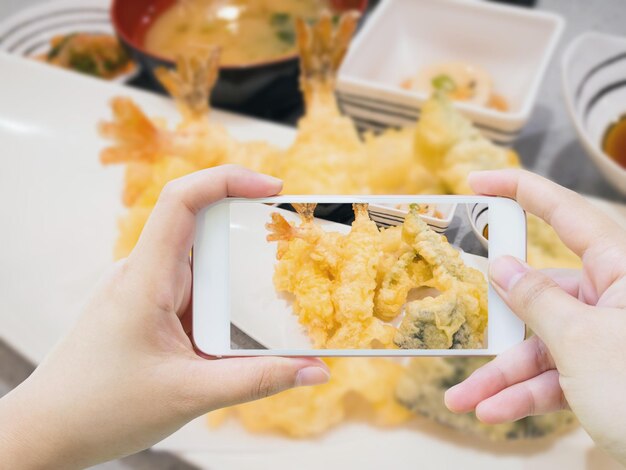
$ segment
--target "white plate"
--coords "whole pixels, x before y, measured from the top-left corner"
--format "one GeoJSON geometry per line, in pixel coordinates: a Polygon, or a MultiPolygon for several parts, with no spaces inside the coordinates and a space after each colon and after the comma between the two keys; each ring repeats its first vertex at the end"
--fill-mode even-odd
{"type": "MultiPolygon", "coordinates": [[[[273,282],[274,267],[276,263],[276,243],[267,242],[265,225],[270,219],[272,213],[277,212],[284,216],[287,221],[298,223],[300,218],[294,212],[261,204],[241,204],[230,205],[230,234],[231,240],[229,257],[231,284],[233,294],[230,298],[232,323],[258,343],[269,349],[311,349],[313,344],[293,312],[292,297],[276,291],[273,282]]],[[[487,277],[488,261],[483,257],[463,252],[461,256],[468,265],[480,270],[487,277]]],[[[351,226],[319,219],[315,221],[327,231],[348,233],[351,226]]],[[[394,320],[394,325],[398,325],[402,318],[402,314],[394,320]]],[[[424,291],[423,295],[432,295],[431,291],[424,291]]]]}
{"type": "MultiPolygon", "coordinates": [[[[107,102],[115,95],[131,96],[150,115],[178,119],[174,106],[169,100],[153,95],[0,53],[0,67],[3,85],[0,89],[0,162],[0,213],[2,217],[0,252],[0,337],[33,362],[38,363],[57,340],[71,325],[86,295],[102,272],[111,264],[112,248],[116,233],[116,217],[123,211],[120,203],[122,168],[103,168],[98,161],[98,153],[104,143],[97,135],[96,122],[111,117],[107,102]]],[[[239,469],[310,469],[406,467],[407,463],[419,461],[420,468],[441,468],[442,464],[467,469],[542,469],[565,468],[575,470],[612,468],[581,430],[552,443],[514,445],[504,444],[483,444],[423,420],[416,424],[395,429],[376,428],[359,422],[342,425],[318,439],[294,440],[281,437],[252,435],[234,422],[215,430],[207,428],[201,417],[155,447],[172,451],[201,467],[216,470],[239,469]]],[[[295,135],[291,129],[227,113],[213,112],[212,116],[226,125],[240,139],[264,138],[277,145],[288,145],[295,135]]]]}
{"type": "MultiPolygon", "coordinates": [[[[116,35],[110,20],[109,10],[110,0],[53,0],[36,4],[24,9],[0,21],[0,50],[32,60],[36,56],[47,53],[50,49],[50,40],[56,36],[80,32],[85,33],[116,35]]],[[[112,81],[123,82],[133,77],[139,72],[135,66],[132,70],[117,77],[112,81]]]]}

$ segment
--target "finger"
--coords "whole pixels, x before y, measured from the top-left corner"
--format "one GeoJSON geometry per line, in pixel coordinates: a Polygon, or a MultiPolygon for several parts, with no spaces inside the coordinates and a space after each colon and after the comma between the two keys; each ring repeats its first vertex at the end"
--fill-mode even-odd
{"type": "Polygon", "coordinates": [[[558,345],[558,341],[565,329],[581,319],[579,315],[587,310],[587,306],[563,290],[551,279],[543,273],[533,269],[525,263],[510,256],[503,256],[491,262],[489,272],[494,288],[515,314],[523,320],[545,343],[552,352],[558,345]]]}
{"type": "Polygon", "coordinates": [[[536,335],[503,353],[487,364],[478,369],[465,380],[447,391],[444,397],[445,404],[452,412],[463,413],[474,410],[479,403],[518,383],[528,380],[556,367],[554,361],[546,346],[536,335]]]}
{"type": "Polygon", "coordinates": [[[511,386],[480,403],[476,409],[476,415],[479,420],[488,424],[498,424],[517,420],[525,417],[544,414],[568,408],[568,406],[559,382],[559,371],[552,369],[526,381],[511,386]]]}
{"type": "Polygon", "coordinates": [[[192,318],[193,320],[192,307],[192,302],[187,302],[187,307],[180,312],[180,322],[184,332],[188,335],[193,342],[192,334],[193,328],[193,323],[192,318]]]}
{"type": "Polygon", "coordinates": [[[580,270],[572,269],[542,269],[541,272],[543,273],[555,282],[559,287],[570,295],[576,298],[579,298],[579,290],[582,274],[580,270]]]}
{"type": "Polygon", "coordinates": [[[538,175],[522,170],[510,169],[504,170],[473,172],[469,175],[468,181],[472,189],[479,194],[499,196],[514,198],[527,211],[541,218],[554,228],[560,239],[573,251],[578,255],[582,257],[589,247],[607,240],[607,236],[621,240],[619,226],[609,218],[594,207],[580,195],[538,175]]]}
{"type": "Polygon", "coordinates": [[[626,277],[623,277],[615,282],[607,289],[603,293],[597,302],[597,306],[601,306],[613,308],[626,309],[626,277]]]}
{"type": "Polygon", "coordinates": [[[200,359],[196,362],[196,371],[192,386],[195,392],[200,413],[216,408],[229,406],[266,397],[297,386],[310,386],[326,383],[330,376],[328,368],[323,361],[316,358],[254,357],[247,358],[234,358],[208,361],[200,359]]]}
{"type": "Polygon", "coordinates": [[[146,224],[135,249],[131,256],[154,260],[159,265],[159,269],[163,270],[179,262],[188,262],[195,231],[195,215],[203,208],[228,196],[251,197],[265,197],[277,194],[282,187],[282,182],[276,178],[233,165],[226,165],[199,171],[171,181],[163,189],[155,207],[146,224]]]}

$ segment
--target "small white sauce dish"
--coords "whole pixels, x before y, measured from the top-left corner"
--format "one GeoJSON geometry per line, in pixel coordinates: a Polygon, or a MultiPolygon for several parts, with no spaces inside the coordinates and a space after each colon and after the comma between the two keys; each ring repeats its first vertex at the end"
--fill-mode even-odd
{"type": "Polygon", "coordinates": [[[568,46],[563,54],[561,63],[562,85],[568,111],[580,140],[592,160],[610,183],[619,191],[626,195],[626,169],[623,168],[602,151],[602,143],[605,133],[610,126],[626,113],[626,38],[593,32],[588,32],[574,39],[568,46]]]}
{"type": "Polygon", "coordinates": [[[436,63],[460,61],[484,68],[493,78],[494,91],[505,98],[510,108],[505,112],[467,103],[456,103],[457,107],[475,123],[485,136],[502,145],[511,145],[530,116],[546,69],[565,24],[560,16],[550,13],[477,1],[459,0],[386,0],[377,7],[357,35],[339,72],[337,87],[339,101],[343,111],[353,119],[362,130],[379,131],[387,127],[398,127],[414,123],[418,119],[421,107],[428,96],[402,88],[400,84],[424,68],[436,63]]]}

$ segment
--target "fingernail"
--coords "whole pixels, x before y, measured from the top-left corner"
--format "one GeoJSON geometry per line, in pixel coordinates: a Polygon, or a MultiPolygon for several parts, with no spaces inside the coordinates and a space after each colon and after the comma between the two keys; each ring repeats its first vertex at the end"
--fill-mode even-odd
{"type": "Polygon", "coordinates": [[[318,385],[326,383],[329,381],[330,376],[329,372],[325,369],[319,367],[313,366],[315,367],[307,367],[298,371],[295,382],[295,387],[303,386],[307,386],[318,385]]]}
{"type": "Polygon", "coordinates": [[[453,394],[456,386],[453,386],[444,393],[444,404],[448,410],[453,411],[454,411],[450,404],[450,398],[449,398],[451,393],[453,394]]]}
{"type": "Polygon", "coordinates": [[[511,290],[521,277],[530,270],[530,267],[525,263],[511,256],[504,256],[499,258],[498,258],[491,263],[490,272],[491,279],[502,289],[507,292],[511,290]]]}

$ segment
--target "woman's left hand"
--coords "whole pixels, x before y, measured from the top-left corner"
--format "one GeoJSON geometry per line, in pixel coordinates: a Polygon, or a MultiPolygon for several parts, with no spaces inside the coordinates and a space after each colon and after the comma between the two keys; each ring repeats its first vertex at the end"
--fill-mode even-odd
{"type": "Polygon", "coordinates": [[[3,468],[81,468],[147,448],[198,416],[215,409],[268,396],[295,386],[320,384],[328,380],[328,370],[322,361],[312,358],[255,357],[208,360],[197,355],[181,323],[190,306],[192,277],[189,256],[194,236],[196,213],[204,207],[227,196],[264,197],[277,194],[282,186],[280,180],[235,166],[222,166],[198,172],[167,183],[135,249],[128,258],[119,262],[96,289],[75,326],[26,381],[0,401],[0,452],[3,468]]]}

